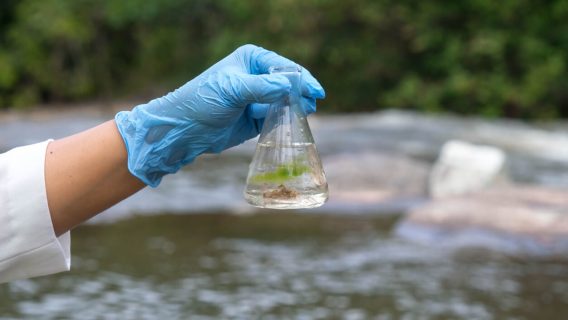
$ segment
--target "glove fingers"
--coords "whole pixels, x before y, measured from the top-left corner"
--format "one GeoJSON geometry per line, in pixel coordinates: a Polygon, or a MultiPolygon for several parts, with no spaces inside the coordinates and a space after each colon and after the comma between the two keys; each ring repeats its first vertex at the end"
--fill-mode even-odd
{"type": "Polygon", "coordinates": [[[269,105],[270,104],[264,104],[254,103],[248,106],[249,111],[248,113],[251,118],[256,119],[261,119],[265,118],[268,111],[269,105]]]}
{"type": "MultiPolygon", "coordinates": [[[[247,106],[247,113],[251,118],[255,119],[259,119],[263,120],[266,116],[269,108],[269,104],[254,103],[247,106]]],[[[308,115],[316,111],[316,99],[310,98],[302,97],[301,101],[302,105],[301,105],[304,112],[308,115]]]]}
{"type": "Polygon", "coordinates": [[[302,107],[306,113],[306,114],[310,115],[309,114],[316,112],[316,99],[314,98],[306,97],[302,97],[302,107]]]}
{"type": "Polygon", "coordinates": [[[287,66],[296,65],[296,63],[271,51],[270,51],[258,46],[250,44],[247,44],[237,49],[238,53],[242,54],[248,64],[250,72],[254,74],[265,74],[269,73],[269,68],[272,66],[287,66]]]}
{"type": "MultiPolygon", "coordinates": [[[[254,74],[266,74],[271,66],[284,66],[297,65],[296,63],[271,51],[265,49],[251,44],[240,47],[237,51],[241,53],[249,59],[250,72],[254,74]]],[[[311,74],[306,68],[302,67],[302,94],[309,97],[320,99],[325,98],[325,91],[319,82],[311,74]]]]}
{"type": "Polygon", "coordinates": [[[290,82],[285,76],[279,75],[268,75],[270,74],[257,75],[241,74],[234,79],[238,79],[238,83],[232,86],[236,91],[237,89],[236,95],[241,101],[247,104],[254,103],[272,103],[284,97],[289,93],[291,86],[290,82]]]}
{"type": "Polygon", "coordinates": [[[325,98],[325,91],[321,85],[311,74],[307,69],[302,67],[301,77],[302,81],[302,95],[313,98],[317,99],[321,99],[325,98]]]}

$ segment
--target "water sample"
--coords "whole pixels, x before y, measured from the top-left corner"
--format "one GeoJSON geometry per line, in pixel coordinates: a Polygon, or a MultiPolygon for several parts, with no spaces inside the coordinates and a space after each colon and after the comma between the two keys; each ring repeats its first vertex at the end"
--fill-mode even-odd
{"type": "Polygon", "coordinates": [[[300,105],[301,101],[301,70],[299,66],[290,67],[270,67],[270,73],[278,73],[287,77],[292,85],[290,95],[281,100],[270,105],[249,171],[244,196],[247,202],[253,206],[276,209],[292,209],[320,207],[328,198],[328,186],[315,143],[304,112],[300,105]]]}

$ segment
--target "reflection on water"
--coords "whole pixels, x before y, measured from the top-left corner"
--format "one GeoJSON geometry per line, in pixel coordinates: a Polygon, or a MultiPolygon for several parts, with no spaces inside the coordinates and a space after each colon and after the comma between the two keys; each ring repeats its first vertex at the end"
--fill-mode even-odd
{"type": "Polygon", "coordinates": [[[568,263],[557,261],[539,261],[508,257],[495,252],[471,249],[454,251],[404,242],[391,236],[396,217],[306,215],[280,213],[240,217],[229,215],[164,215],[134,218],[107,225],[84,226],[73,232],[73,271],[69,273],[0,285],[0,318],[83,319],[100,319],[106,317],[120,319],[217,319],[222,318],[247,319],[561,319],[568,311],[568,263]]]}

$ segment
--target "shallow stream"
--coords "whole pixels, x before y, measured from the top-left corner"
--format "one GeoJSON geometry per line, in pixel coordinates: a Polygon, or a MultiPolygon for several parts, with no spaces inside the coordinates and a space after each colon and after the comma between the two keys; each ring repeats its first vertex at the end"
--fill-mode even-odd
{"type": "MultiPolygon", "coordinates": [[[[254,141],[224,153],[198,161],[179,174],[166,178],[161,188],[145,190],[74,231],[72,238],[72,272],[0,285],[0,319],[378,319],[565,319],[568,312],[568,259],[542,259],[523,257],[485,248],[422,245],[398,239],[392,232],[405,205],[419,201],[423,195],[418,194],[400,207],[366,207],[359,203],[334,203],[334,185],[330,184],[331,201],[318,211],[268,213],[255,211],[243,201],[242,192],[250,160],[254,151],[254,141]]],[[[412,113],[387,112],[376,114],[316,117],[310,120],[324,165],[336,156],[351,159],[354,165],[363,165],[361,154],[387,154],[410,159],[426,169],[431,165],[444,141],[455,139],[497,146],[507,153],[510,177],[514,182],[568,188],[568,131],[562,123],[531,125],[519,122],[426,116],[412,113]]],[[[112,116],[108,113],[63,112],[55,115],[4,115],[0,117],[0,150],[70,134],[92,126],[112,116]]],[[[389,170],[367,161],[363,170],[385,172],[389,170]]]]}
{"type": "Polygon", "coordinates": [[[0,319],[343,319],[562,319],[568,312],[568,264],[560,261],[526,259],[475,248],[455,250],[417,245],[393,238],[390,234],[397,218],[388,217],[317,215],[298,215],[290,213],[241,216],[220,214],[196,215],[162,215],[134,218],[111,224],[84,226],[73,232],[73,270],[69,273],[0,285],[0,319]]]}

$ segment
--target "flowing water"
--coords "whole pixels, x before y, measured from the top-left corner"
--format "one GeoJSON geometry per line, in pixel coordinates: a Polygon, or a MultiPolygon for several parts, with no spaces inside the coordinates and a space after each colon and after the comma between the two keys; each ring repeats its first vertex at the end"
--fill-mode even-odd
{"type": "MultiPolygon", "coordinates": [[[[401,211],[392,212],[379,207],[334,202],[334,184],[330,181],[330,202],[315,211],[257,211],[245,203],[242,192],[255,145],[254,141],[217,156],[210,156],[191,165],[179,174],[166,178],[160,188],[145,190],[72,232],[72,272],[0,285],[0,319],[565,319],[568,312],[568,259],[526,257],[493,249],[489,243],[483,248],[453,246],[447,243],[425,246],[396,238],[392,232],[401,217],[401,211]]],[[[385,169],[367,161],[359,162],[359,155],[373,153],[402,155],[426,166],[431,165],[443,143],[451,138],[497,146],[507,153],[511,179],[517,182],[568,188],[568,131],[562,123],[533,125],[512,121],[492,121],[451,117],[434,117],[411,113],[387,112],[375,114],[315,117],[310,122],[324,164],[337,155],[349,159],[370,173],[385,169]]],[[[58,138],[99,123],[111,115],[66,112],[52,116],[0,115],[0,150],[49,138],[58,138]]],[[[345,189],[356,188],[364,181],[341,181],[345,189]]]]}
{"type": "Polygon", "coordinates": [[[342,319],[562,319],[568,312],[568,264],[559,261],[526,259],[475,248],[456,250],[416,245],[392,237],[390,233],[397,219],[393,217],[354,217],[282,213],[247,216],[223,215],[166,215],[135,218],[108,225],[84,226],[73,232],[73,270],[69,273],[0,285],[0,319],[342,319]]]}

